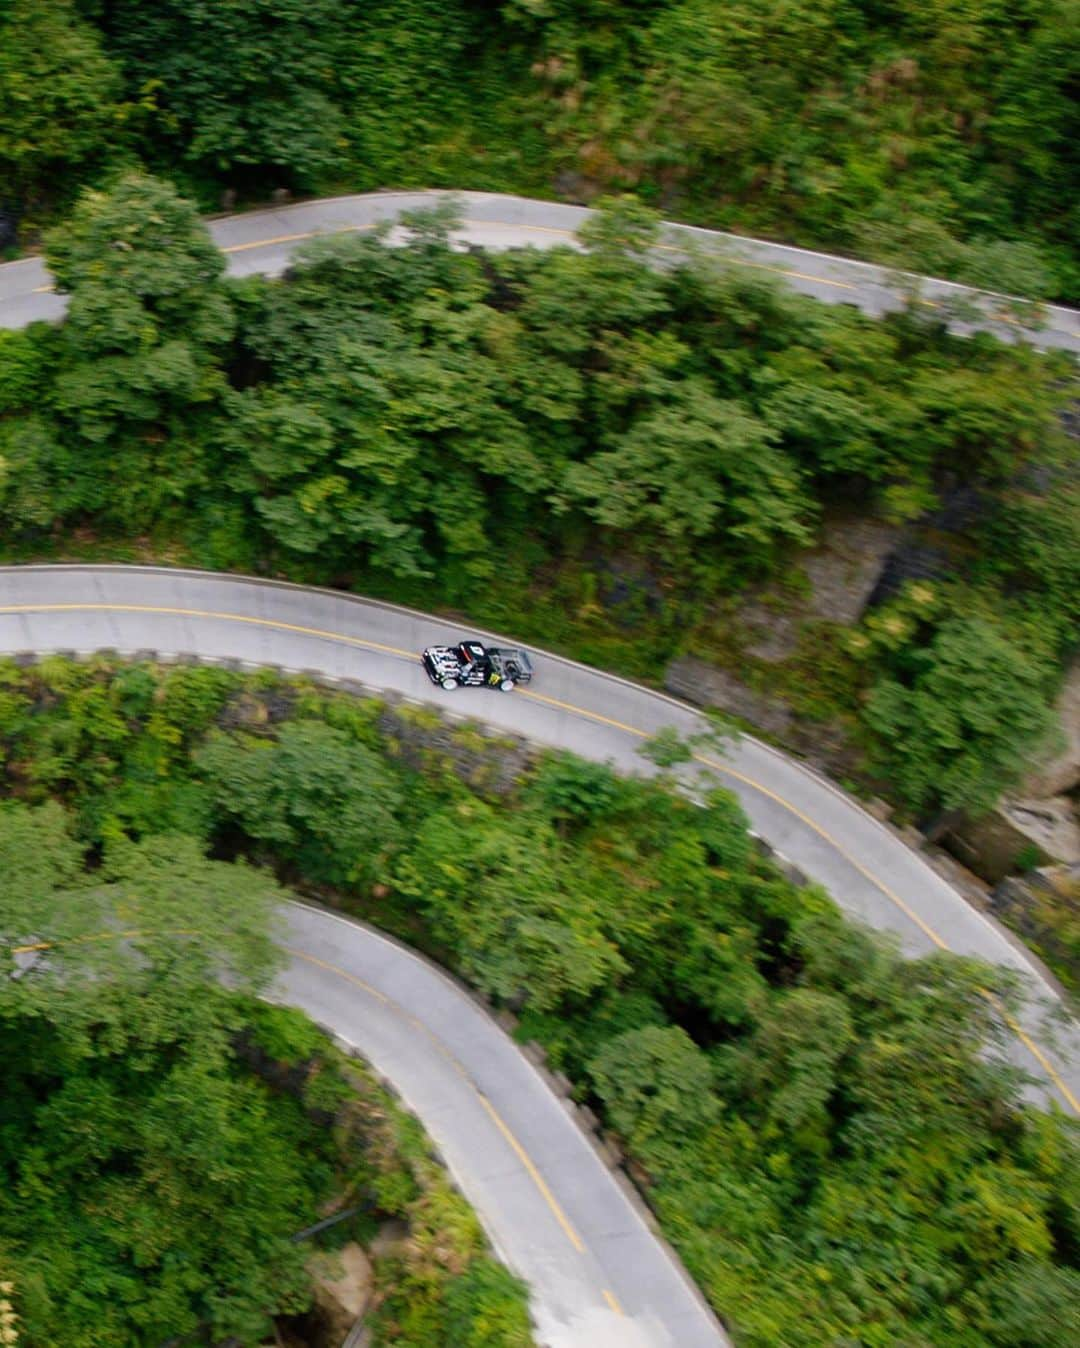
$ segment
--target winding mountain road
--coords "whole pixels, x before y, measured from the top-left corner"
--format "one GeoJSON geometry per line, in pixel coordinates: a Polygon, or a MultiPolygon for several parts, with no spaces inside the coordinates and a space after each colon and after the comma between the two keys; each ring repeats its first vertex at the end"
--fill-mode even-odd
{"type": "MultiPolygon", "coordinates": [[[[675,1259],[655,1236],[565,1105],[490,1017],[460,986],[413,953],[360,924],[295,903],[283,911],[284,939],[292,957],[278,991],[367,1057],[418,1115],[486,1227],[499,1256],[529,1282],[539,1340],[551,1348],[716,1348],[728,1339],[675,1259]]],[[[698,713],[671,698],[551,655],[537,655],[535,685],[512,695],[433,691],[415,657],[422,647],[460,634],[430,616],[337,593],[233,576],[146,567],[0,567],[0,654],[113,651],[275,666],[403,694],[629,771],[648,770],[636,750],[663,726],[691,734],[703,727],[698,713]]],[[[1033,1076],[1032,1095],[1080,1114],[1080,1039],[1072,1025],[1051,1034],[1041,1016],[1057,999],[1026,952],[958,895],[918,856],[832,784],[765,745],[745,737],[702,760],[738,794],[756,832],[803,873],[826,886],[849,915],[896,936],[910,954],[947,949],[1006,965],[1027,979],[1036,999],[1016,1030],[1011,1056],[1033,1076]]],[[[361,230],[438,199],[420,191],[349,197],[210,221],[233,275],[282,272],[299,243],[317,234],[361,230]]],[[[730,253],[820,300],[851,303],[875,316],[900,306],[903,297],[888,273],[867,264],[673,225],[665,227],[663,250],[675,256],[691,247],[730,253]]],[[[495,248],[569,243],[588,212],[578,207],[466,192],[462,240],[495,248]]],[[[964,294],[985,317],[972,325],[1038,345],[1080,352],[1080,322],[1074,310],[1050,308],[1044,329],[1032,334],[1000,315],[1000,300],[939,281],[924,281],[923,296],[938,305],[964,294]]],[[[60,318],[65,307],[39,258],[0,265],[0,327],[60,318]]]]}
{"type": "MultiPolygon", "coordinates": [[[[423,1121],[460,1186],[480,1214],[501,1257],[529,1282],[541,1341],[555,1348],[709,1348],[726,1339],[671,1255],[656,1240],[565,1107],[500,1029],[457,984],[412,953],[357,923],[295,904],[284,915],[292,960],[280,992],[367,1056],[423,1121]]],[[[114,651],[271,666],[403,695],[635,773],[649,767],[637,752],[643,741],[668,725],[688,735],[704,728],[696,711],[659,693],[553,655],[535,653],[535,683],[508,696],[482,690],[447,693],[431,687],[416,658],[421,647],[462,635],[435,617],[341,593],[249,578],[164,568],[78,565],[0,568],[0,654],[114,651]]],[[[944,948],[1005,965],[1019,973],[1046,1006],[1056,1000],[1027,953],[950,888],[923,860],[831,783],[766,745],[743,736],[722,751],[702,753],[702,761],[738,794],[756,832],[808,876],[825,885],[851,916],[890,933],[913,955],[944,948]]],[[[1033,1094],[1080,1113],[1080,1041],[1072,1027],[1060,1031],[1056,1045],[1033,1004],[1013,1040],[1012,1055],[1034,1077],[1033,1094]]]]}
{"type": "MultiPolygon", "coordinates": [[[[961,335],[984,329],[1006,340],[1026,339],[1034,345],[1080,353],[1080,312],[1060,306],[1044,306],[1041,328],[1030,329],[1017,320],[1010,298],[931,278],[899,273],[860,261],[669,222],[663,226],[660,256],[678,257],[692,251],[732,258],[777,278],[792,289],[825,302],[851,304],[875,317],[903,307],[907,294],[917,291],[923,303],[946,312],[963,303],[965,316],[950,319],[949,327],[961,335]]],[[[370,193],[316,201],[208,220],[211,235],[226,255],[231,275],[281,274],[298,245],[317,235],[365,231],[406,211],[433,205],[446,194],[428,191],[370,193]]],[[[464,192],[456,195],[462,206],[463,226],[458,236],[464,242],[496,249],[525,246],[545,247],[573,244],[575,232],[592,213],[587,208],[499,194],[464,192]]],[[[65,309],[65,298],[52,292],[50,275],[39,257],[0,265],[0,326],[16,328],[35,320],[59,318],[65,309]]]]}

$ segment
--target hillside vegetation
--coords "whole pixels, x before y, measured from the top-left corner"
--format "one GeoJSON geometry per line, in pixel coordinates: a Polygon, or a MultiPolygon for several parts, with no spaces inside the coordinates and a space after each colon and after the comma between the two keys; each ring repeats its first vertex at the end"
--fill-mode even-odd
{"type": "MultiPolygon", "coordinates": [[[[398,1252],[378,1262],[373,1344],[413,1348],[531,1348],[524,1288],[491,1258],[477,1220],[433,1159],[424,1135],[359,1066],[348,1062],[304,1016],[255,1001],[283,959],[272,940],[274,906],[286,896],[268,872],[205,857],[206,839],[164,810],[153,832],[131,828],[106,805],[95,828],[88,820],[114,787],[141,795],[156,735],[176,745],[220,705],[220,690],[197,678],[168,683],[140,670],[106,681],[55,665],[42,682],[0,677],[0,754],[5,788],[35,803],[0,798],[0,1093],[0,1267],[18,1319],[7,1343],[30,1348],[153,1348],[182,1341],[261,1345],[272,1331],[271,1316],[296,1316],[310,1309],[309,1242],[292,1240],[330,1211],[359,1210],[322,1239],[369,1241],[386,1216],[409,1224],[398,1252]],[[121,775],[107,766],[116,751],[127,761],[121,775]],[[46,953],[19,954],[25,944],[48,947],[46,953]],[[54,797],[78,801],[73,814],[54,797]]],[[[193,802],[194,783],[173,779],[171,788],[193,802]]]]}
{"type": "Polygon", "coordinates": [[[432,608],[445,607],[650,679],[680,650],[723,642],[729,598],[756,581],[785,582],[793,555],[814,540],[823,513],[838,499],[897,521],[919,516],[958,484],[981,505],[956,547],[953,575],[902,591],[854,632],[819,631],[800,657],[800,684],[815,715],[847,724],[874,778],[909,812],[988,806],[1054,731],[1050,703],[1080,618],[1080,517],[1075,444],[1060,432],[1057,414],[1070,393],[1070,364],[983,338],[963,342],[910,315],[879,322],[780,292],[754,272],[696,263],[656,273],[643,260],[655,223],[637,203],[617,202],[584,231],[585,249],[458,254],[447,245],[452,205],[411,218],[408,245],[390,248],[380,232],[306,245],[285,281],[230,281],[193,208],[162,183],[136,175],[81,202],[70,222],[50,235],[49,261],[72,302],[66,323],[0,334],[0,516],[7,557],[147,555],[336,584],[432,608]]]}
{"type": "MultiPolygon", "coordinates": [[[[628,780],[568,756],[534,756],[425,710],[320,693],[306,684],[205,668],[65,664],[53,658],[28,671],[0,663],[0,751],[10,803],[0,805],[0,853],[22,860],[14,894],[28,907],[37,877],[65,894],[56,936],[95,931],[109,885],[142,922],[171,926],[208,911],[215,935],[232,925],[242,938],[249,895],[273,890],[267,871],[380,923],[449,963],[496,1003],[518,1009],[522,1036],[540,1038],[621,1140],[664,1228],[742,1348],[849,1344],[954,1348],[1060,1348],[1080,1313],[1080,1161],[1075,1123],[1022,1106],[1017,1076],[983,1048],[1000,1034],[986,989],[1012,1000],[1004,973],[943,956],[911,962],[843,920],[823,892],[797,889],[755,850],[733,797],[707,784],[698,808],[661,781],[628,780]],[[107,871],[78,881],[83,848],[106,853],[107,871]]],[[[52,1291],[51,1326],[105,1311],[108,1242],[82,1255],[82,1301],[71,1303],[70,1259],[43,1255],[102,1221],[97,1195],[124,1204],[104,1233],[119,1236],[148,1164],[175,1166],[178,1147],[225,1165],[234,1134],[216,1132],[213,1109],[185,1110],[186,1129],[165,1128],[170,1102],[194,1074],[203,1093],[247,1090],[215,1077],[221,1063],[168,1038],[161,996],[141,1023],[111,1001],[99,1027],[77,1012],[103,998],[100,976],[53,1001],[8,985],[34,1023],[35,1054],[5,1053],[3,1071],[17,1083],[39,1078],[51,1053],[73,1053],[74,1083],[38,1106],[39,1146],[24,1151],[25,1089],[0,1146],[15,1151],[22,1180],[0,1211],[0,1241],[32,1239],[42,1258],[17,1264],[21,1287],[34,1268],[37,1305],[52,1291]],[[134,1132],[143,1168],[114,1179],[101,1165],[134,1132]],[[95,1202],[71,1219],[68,1181],[88,1169],[95,1202]],[[117,1056],[141,1048],[154,1071],[117,1073],[117,1056]],[[114,1117],[121,1087],[142,1105],[133,1121],[114,1117]]],[[[439,1303],[421,1267],[388,1306],[388,1344],[518,1348],[512,1299],[479,1270],[439,1303]]],[[[175,1196],[198,1251],[234,1230],[199,1223],[198,1167],[175,1196]]],[[[170,966],[156,956],[173,946],[146,940],[154,965],[130,970],[137,991],[159,987],[170,966]]],[[[236,1224],[254,1222],[243,1156],[235,1160],[236,1224]]],[[[179,946],[178,991],[188,964],[219,949],[201,938],[179,946]]],[[[250,1286],[257,1289],[288,1248],[271,1240],[250,1286]]],[[[283,1163],[270,1136],[258,1172],[283,1163]]],[[[93,971],[108,957],[99,945],[82,947],[93,971]]],[[[273,1194],[274,1211],[295,1201],[284,1182],[273,1194]]],[[[196,1008],[204,1024],[225,994],[196,1008]]],[[[161,1275],[139,1282],[144,1301],[161,1275]]]]}
{"type": "Polygon", "coordinates": [[[454,186],[589,198],[599,191],[630,189],[678,218],[843,251],[1030,295],[1077,297],[1080,10],[1076,0],[510,0],[113,0],[3,0],[0,4],[0,212],[27,231],[71,202],[76,190],[140,163],[171,178],[215,209],[224,190],[257,199],[278,188],[320,193],[400,186],[454,186]]]}

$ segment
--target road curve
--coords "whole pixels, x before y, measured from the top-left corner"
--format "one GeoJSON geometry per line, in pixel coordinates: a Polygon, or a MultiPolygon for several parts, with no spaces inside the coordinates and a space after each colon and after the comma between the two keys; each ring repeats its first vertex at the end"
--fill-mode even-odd
{"type": "MultiPolygon", "coordinates": [[[[390,689],[513,732],[633,772],[646,770],[638,751],[643,740],[669,725],[688,735],[703,728],[699,713],[670,697],[550,654],[538,654],[535,684],[508,697],[471,689],[449,694],[431,687],[415,656],[422,647],[458,635],[442,619],[337,592],[249,578],[168,568],[76,565],[0,568],[0,653],[114,649],[124,654],[144,650],[306,670],[330,680],[353,680],[375,689],[390,689]]],[[[1046,1009],[1060,1010],[1055,993],[1027,951],[985,915],[972,907],[913,851],[829,781],[765,744],[743,735],[720,756],[706,755],[708,764],[739,797],[755,832],[810,878],[824,885],[849,915],[880,931],[892,932],[910,955],[947,950],[1006,966],[1025,979],[1034,997],[1011,1051],[1015,1061],[1042,1084],[1032,1089],[1080,1115],[1080,1036],[1071,1024],[1052,1032],[1043,1021],[1046,1009]]]]}
{"type": "MultiPolygon", "coordinates": [[[[729,1341],[674,1258],[654,1236],[563,1105],[501,1030],[457,984],[413,953],[358,923],[294,903],[283,913],[291,961],[278,991],[367,1057],[421,1119],[460,1187],[477,1210],[500,1257],[529,1283],[539,1341],[551,1348],[719,1348],[729,1341]]],[[[694,710],[659,693],[538,651],[535,686],[512,693],[433,690],[415,655],[425,645],[461,634],[435,617],[341,593],[243,577],[164,568],[74,565],[0,568],[0,654],[113,651],[122,655],[190,656],[295,671],[397,692],[629,771],[644,769],[637,747],[666,725],[691,733],[703,725],[694,710]]],[[[1050,996],[1026,953],[949,888],[924,862],[833,785],[767,746],[743,736],[720,757],[702,757],[738,794],[756,831],[806,874],[825,884],[850,914],[895,935],[912,954],[944,947],[1011,966],[1050,996]]],[[[1054,1050],[1033,1011],[1014,1042],[1015,1059],[1042,1082],[1037,1091],[1078,1112],[1080,1044],[1073,1032],[1054,1050]]]]}
{"type": "Polygon", "coordinates": [[[408,949],[363,925],[301,904],[288,904],[284,913],[284,943],[293,956],[275,995],[302,1010],[368,1059],[424,1124],[454,1178],[479,1215],[498,1256],[528,1282],[538,1341],[550,1348],[725,1348],[729,1341],[678,1262],[655,1237],[568,1110],[518,1048],[456,982],[408,949]]]}
{"type": "MultiPolygon", "coordinates": [[[[664,224],[660,253],[676,257],[690,251],[728,256],[775,277],[794,290],[826,302],[851,304],[875,317],[903,307],[909,294],[917,293],[923,302],[944,312],[962,304],[970,311],[949,321],[950,329],[963,335],[982,329],[1010,341],[1024,338],[1037,346],[1080,353],[1080,312],[1060,306],[1044,306],[1041,327],[1033,331],[1016,320],[1009,298],[934,278],[921,277],[841,257],[674,223],[664,224]]],[[[208,220],[213,239],[226,254],[231,275],[280,274],[298,245],[317,235],[368,230],[380,221],[396,219],[401,212],[432,205],[444,195],[430,190],[352,195],[208,220]]],[[[582,207],[499,194],[466,192],[457,194],[463,209],[462,240],[489,248],[567,244],[592,212],[582,207]]],[[[63,315],[65,298],[51,291],[51,279],[40,257],[0,265],[0,326],[16,328],[38,319],[55,319],[63,315]]]]}

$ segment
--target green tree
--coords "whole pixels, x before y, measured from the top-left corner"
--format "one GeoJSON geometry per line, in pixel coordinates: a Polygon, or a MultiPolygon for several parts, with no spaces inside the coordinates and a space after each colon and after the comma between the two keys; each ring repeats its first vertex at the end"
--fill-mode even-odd
{"type": "Polygon", "coordinates": [[[886,775],[900,798],[913,810],[966,808],[977,812],[988,808],[1002,791],[1019,779],[1032,755],[1055,732],[1056,720],[1049,700],[1050,682],[1045,664],[1016,645],[998,626],[984,617],[955,617],[941,624],[929,646],[907,653],[902,674],[883,678],[873,686],[862,715],[877,738],[873,750],[878,768],[886,775]]]}
{"type": "MultiPolygon", "coordinates": [[[[43,198],[63,198],[113,156],[126,138],[119,68],[105,55],[98,32],[80,17],[72,0],[8,0],[0,9],[0,216],[9,211],[15,217],[44,204],[43,198]]],[[[0,240],[5,232],[0,218],[0,240]]]]}
{"type": "Polygon", "coordinates": [[[392,770],[378,755],[343,731],[315,721],[284,724],[276,740],[214,734],[197,753],[196,762],[209,787],[220,820],[238,825],[249,839],[268,845],[272,854],[298,866],[313,881],[344,886],[364,886],[382,876],[403,835],[396,816],[402,801],[401,785],[392,770]]]}
{"type": "Polygon", "coordinates": [[[555,835],[545,821],[529,815],[505,820],[481,802],[469,800],[432,814],[423,822],[397,868],[395,886],[423,912],[436,941],[455,951],[469,977],[484,991],[504,1001],[527,1003],[540,1011],[581,999],[619,975],[625,962],[604,932],[601,917],[581,877],[566,868],[555,835]]]}
{"type": "Polygon", "coordinates": [[[271,879],[249,868],[206,861],[196,841],[162,835],[137,845],[125,841],[111,849],[97,885],[73,869],[83,852],[71,840],[59,808],[50,803],[32,812],[25,805],[5,805],[0,813],[0,849],[15,860],[8,872],[18,884],[5,891],[0,928],[5,959],[23,971],[0,984],[0,1011],[43,1017],[84,1050],[95,1041],[157,1046],[201,1034],[209,1050],[220,1043],[221,1032],[233,1024],[235,998],[217,989],[219,978],[252,990],[263,988],[280,960],[270,936],[273,908],[282,897],[271,879]],[[57,998],[60,981],[66,994],[57,998]]]}
{"type": "Polygon", "coordinates": [[[567,470],[569,491],[584,503],[587,513],[603,525],[623,531],[646,530],[650,535],[687,544],[706,537],[729,536],[752,552],[765,553],[779,540],[808,541],[810,534],[804,519],[809,506],[794,465],[774,448],[774,435],[743,408],[717,399],[696,381],[673,389],[670,404],[643,418],[614,446],[567,470]]]}
{"type": "Polygon", "coordinates": [[[44,906],[55,890],[74,886],[81,878],[84,859],[83,850],[71,836],[67,817],[57,802],[48,802],[39,809],[30,810],[20,803],[0,801],[0,868],[6,879],[1,935],[8,951],[12,944],[54,939],[56,934],[50,927],[44,906]]]}
{"type": "Polygon", "coordinates": [[[727,1087],[729,1099],[757,1100],[764,1104],[763,1119],[801,1147],[821,1154],[827,1149],[831,1123],[828,1112],[830,1101],[839,1084],[838,1064],[857,1040],[850,1012],[843,998],[807,986],[773,999],[740,1049],[727,1087]]]}
{"type": "Polygon", "coordinates": [[[342,9],[326,0],[244,0],[224,6],[207,0],[117,0],[108,5],[103,20],[109,48],[119,59],[131,84],[150,92],[153,102],[152,135],[189,171],[245,181],[274,180],[311,187],[340,163],[342,131],[334,66],[342,9]]]}
{"type": "Polygon", "coordinates": [[[301,1120],[272,1107],[264,1089],[233,1070],[231,1041],[246,1015],[236,991],[263,988],[279,958],[270,937],[270,914],[281,896],[271,880],[246,868],[206,860],[192,840],[167,836],[111,848],[102,870],[82,874],[82,850],[69,839],[59,807],[0,806],[0,852],[7,879],[0,905],[0,950],[7,976],[0,980],[0,1068],[5,1100],[4,1128],[0,1129],[0,1246],[11,1251],[27,1333],[34,1340],[86,1347],[105,1341],[133,1347],[204,1329],[258,1343],[274,1309],[301,1309],[308,1301],[302,1254],[287,1237],[311,1215],[327,1176],[321,1160],[312,1170],[296,1152],[301,1120]]]}
{"type": "Polygon", "coordinates": [[[1052,624],[1051,641],[1061,649],[1071,647],[1080,618],[1080,476],[1068,456],[1063,463],[1050,462],[1032,467],[1030,480],[1011,484],[1000,497],[985,532],[983,565],[992,575],[1002,578],[1010,589],[1019,590],[1031,612],[1052,624]]]}
{"type": "Polygon", "coordinates": [[[110,191],[86,193],[68,223],[49,234],[46,252],[59,289],[72,295],[63,331],[64,351],[51,396],[65,430],[85,442],[78,470],[82,506],[108,514],[111,509],[130,526],[146,522],[203,476],[197,428],[199,412],[215,405],[225,389],[219,358],[232,333],[232,309],[220,284],[225,262],[192,207],[170,185],[133,173],[120,180],[110,191]],[[116,476],[130,485],[121,502],[115,498],[116,476]]]}
{"type": "Polygon", "coordinates": [[[681,1028],[671,1026],[629,1031],[610,1040],[588,1067],[592,1082],[615,1128],[637,1147],[647,1150],[652,1139],[668,1137],[694,1138],[718,1116],[720,1105],[713,1092],[714,1075],[708,1059],[681,1028]]]}
{"type": "Polygon", "coordinates": [[[524,1301],[522,1284],[502,1265],[491,1259],[476,1259],[462,1275],[451,1282],[447,1292],[446,1348],[531,1348],[533,1338],[527,1310],[524,1301]]]}

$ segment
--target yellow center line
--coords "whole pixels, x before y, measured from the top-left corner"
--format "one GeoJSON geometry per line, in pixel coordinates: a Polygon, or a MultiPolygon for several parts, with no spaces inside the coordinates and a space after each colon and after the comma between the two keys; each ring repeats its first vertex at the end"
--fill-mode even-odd
{"type": "Polygon", "coordinates": [[[220,251],[227,254],[273,246],[279,244],[304,240],[314,237],[314,231],[301,232],[276,236],[244,243],[221,247],[220,251]]]}
{"type": "Polygon", "coordinates": [[[611,1309],[619,1316],[623,1316],[624,1312],[618,1300],[610,1290],[605,1288],[603,1292],[604,1297],[611,1309]]]}
{"type": "MultiPolygon", "coordinates": [[[[459,1061],[429,1027],[371,984],[330,962],[293,947],[285,946],[286,952],[296,959],[304,961],[326,971],[359,988],[382,1004],[391,1007],[415,1028],[422,1031],[469,1084],[531,1178],[566,1235],[579,1253],[584,1253],[585,1246],[529,1155],[487,1097],[472,1081],[459,1061]]],[[[158,936],[197,935],[197,931],[189,929],[162,930],[128,930],[90,934],[74,938],[69,942],[43,941],[12,947],[10,953],[17,955],[35,953],[61,944],[158,936]]],[[[604,1295],[613,1301],[611,1294],[605,1291],[604,1295]]]]}
{"type": "Polygon", "coordinates": [[[585,1246],[540,1173],[527,1153],[486,1095],[477,1088],[477,1095],[488,1113],[529,1174],[534,1183],[545,1199],[563,1231],[579,1253],[585,1253],[585,1246]]]}
{"type": "MultiPolygon", "coordinates": [[[[932,928],[904,901],[846,850],[841,843],[795,806],[781,796],[749,776],[717,760],[693,753],[693,759],[705,766],[742,782],[783,807],[826,841],[846,860],[888,897],[936,945],[944,951],[949,948],[943,938],[932,928]]],[[[523,695],[577,715],[581,715],[643,740],[650,738],[648,733],[626,723],[526,689],[520,689],[523,695]]]]}
{"type": "Polygon", "coordinates": [[[287,953],[295,958],[306,962],[333,974],[359,988],[385,1005],[389,1005],[389,998],[384,994],[362,979],[349,973],[332,963],[290,946],[283,946],[287,953]]]}
{"type": "MultiPolygon", "coordinates": [[[[259,616],[183,607],[111,603],[60,603],[0,606],[0,613],[111,611],[204,618],[288,631],[412,660],[416,658],[416,652],[333,631],[259,616]]],[[[745,774],[717,760],[694,754],[694,760],[722,774],[740,781],[781,806],[825,841],[915,924],[934,945],[944,951],[951,949],[946,941],[901,897],[850,853],[842,843],[782,796],[745,774]]],[[[605,725],[642,740],[650,738],[648,733],[624,722],[528,689],[518,689],[519,695],[605,725]]],[[[1075,1113],[1080,1116],[1080,1102],[1057,1070],[1029,1036],[1002,1010],[1008,1024],[1031,1053],[1075,1113]]]]}
{"type": "Polygon", "coordinates": [[[337,234],[369,231],[376,228],[376,222],[336,226],[331,231],[313,230],[281,235],[249,242],[221,247],[220,251],[227,254],[251,250],[320,237],[329,237],[337,234]]]}
{"type": "MultiPolygon", "coordinates": [[[[362,224],[337,226],[330,230],[311,230],[279,235],[221,247],[220,251],[228,255],[344,233],[372,231],[377,227],[377,222],[362,224]]],[[[858,290],[855,284],[815,275],[735,255],[732,259],[740,265],[835,288],[858,290]]],[[[572,241],[575,236],[572,231],[557,227],[499,221],[485,221],[468,219],[462,222],[465,229],[476,227],[510,228],[556,235],[572,241]]],[[[683,255],[688,250],[672,244],[656,244],[654,250],[683,255]]],[[[32,293],[51,292],[54,288],[52,284],[36,287],[32,293]]]]}
{"type": "Polygon", "coordinates": [[[579,1253],[584,1253],[586,1247],[530,1156],[489,1099],[472,1080],[460,1062],[430,1027],[408,1012],[395,1001],[363,980],[334,964],[291,947],[285,947],[289,954],[331,973],[360,988],[391,1008],[411,1025],[423,1033],[469,1085],[528,1174],[566,1236],[579,1253]]]}
{"type": "MultiPolygon", "coordinates": [[[[738,265],[765,270],[781,275],[829,286],[851,290],[858,290],[856,284],[802,272],[755,260],[737,254],[705,252],[703,255],[714,260],[733,261],[738,265]]],[[[686,248],[671,244],[655,244],[652,251],[662,251],[682,255],[689,254],[686,248]]],[[[569,235],[569,231],[561,231],[569,235]]]]}
{"type": "Polygon", "coordinates": [[[0,606],[0,615],[36,612],[98,611],[105,612],[125,612],[212,619],[283,630],[411,659],[416,658],[416,652],[333,631],[258,616],[185,607],[95,602],[10,605],[0,606]]]}
{"type": "MultiPolygon", "coordinates": [[[[952,948],[907,902],[849,852],[842,843],[786,799],[745,774],[712,758],[694,754],[694,760],[718,772],[741,782],[780,805],[824,840],[857,871],[872,884],[919,928],[936,947],[947,952],[952,948]]],[[[983,994],[993,1004],[1015,1035],[1034,1057],[1075,1113],[1080,1116],[1080,1102],[1043,1051],[994,996],[985,990],[983,994]]],[[[521,688],[523,695],[612,727],[642,740],[651,738],[646,732],[610,717],[521,688]]]]}
{"type": "MultiPolygon", "coordinates": [[[[734,255],[734,260],[740,265],[766,270],[782,275],[835,287],[852,290],[858,289],[857,285],[801,272],[734,255]]],[[[464,227],[490,225],[497,228],[507,227],[559,235],[571,240],[575,238],[575,232],[563,228],[529,224],[515,224],[499,221],[479,221],[470,219],[463,222],[464,227]]],[[[688,250],[680,245],[659,243],[654,245],[650,251],[661,251],[687,256],[688,250]]],[[[720,254],[721,259],[732,260],[727,254],[720,254]]]]}
{"type": "Polygon", "coordinates": [[[203,934],[194,929],[132,929],[88,934],[63,940],[47,940],[11,947],[9,953],[13,955],[27,954],[55,948],[61,945],[87,943],[97,941],[132,939],[151,937],[195,936],[203,934]]]}
{"type": "MultiPolygon", "coordinates": [[[[328,230],[318,229],[285,234],[221,247],[220,252],[231,254],[343,233],[372,231],[380,222],[339,225],[328,230]]],[[[720,253],[719,257],[734,261],[739,265],[768,271],[783,276],[829,287],[857,291],[858,284],[807,273],[741,256],[720,253]]],[[[508,228],[556,235],[573,241],[575,232],[564,228],[519,222],[467,219],[462,222],[464,228],[479,227],[508,228]]],[[[997,321],[1021,328],[1027,327],[1022,321],[1004,312],[994,312],[987,316],[997,321]]],[[[652,249],[686,256],[689,250],[676,244],[656,244],[652,249]]],[[[34,288],[31,293],[48,293],[56,290],[53,284],[45,284],[34,288]]],[[[940,307],[940,302],[929,299],[922,299],[918,302],[927,307],[940,307]]],[[[25,258],[3,265],[14,266],[21,262],[37,261],[37,258],[25,258]]],[[[870,284],[887,285],[884,281],[872,281],[870,284]]]]}

